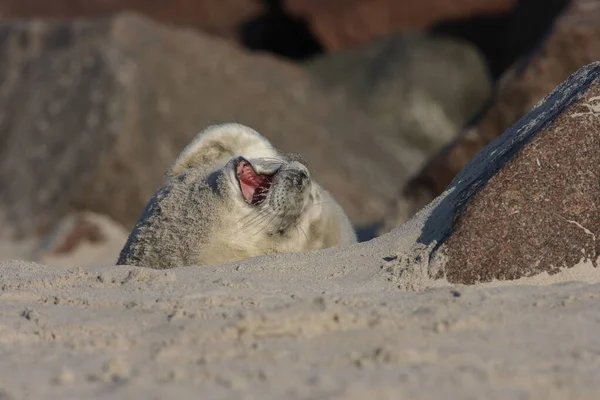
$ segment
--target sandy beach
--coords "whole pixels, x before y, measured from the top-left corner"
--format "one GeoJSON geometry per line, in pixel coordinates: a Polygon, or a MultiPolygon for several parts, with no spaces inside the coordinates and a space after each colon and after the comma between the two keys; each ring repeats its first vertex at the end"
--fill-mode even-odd
{"type": "Polygon", "coordinates": [[[541,276],[510,282],[467,286],[413,277],[413,290],[399,290],[397,277],[378,254],[392,254],[402,240],[393,233],[361,245],[312,253],[269,256],[218,266],[194,266],[163,270],[121,266],[56,268],[25,262],[4,263],[1,270],[0,313],[0,388],[5,399],[131,398],[358,399],[368,398],[389,399],[480,398],[493,399],[594,399],[600,391],[600,340],[597,334],[600,328],[600,273],[586,263],[554,276],[541,276]]]}

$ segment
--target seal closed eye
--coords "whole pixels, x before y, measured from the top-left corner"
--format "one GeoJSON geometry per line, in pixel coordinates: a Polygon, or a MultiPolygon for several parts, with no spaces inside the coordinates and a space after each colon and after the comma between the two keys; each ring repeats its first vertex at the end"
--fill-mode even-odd
{"type": "Polygon", "coordinates": [[[159,189],[146,206],[120,254],[117,264],[167,268],[188,265],[217,264],[270,253],[298,252],[356,243],[354,230],[339,204],[311,178],[305,162],[299,157],[279,152],[260,134],[248,127],[238,124],[225,124],[210,127],[201,132],[183,151],[167,171],[165,185],[159,189]]]}

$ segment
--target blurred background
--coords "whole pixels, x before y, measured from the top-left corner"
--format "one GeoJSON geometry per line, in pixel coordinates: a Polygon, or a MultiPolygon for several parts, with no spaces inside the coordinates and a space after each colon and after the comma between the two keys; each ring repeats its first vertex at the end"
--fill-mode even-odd
{"type": "Polygon", "coordinates": [[[235,121],[255,128],[281,149],[302,154],[309,163],[314,177],[342,204],[364,241],[393,229],[439,195],[474,154],[504,131],[579,67],[600,59],[600,0],[41,0],[0,0],[0,259],[17,258],[64,266],[113,263],[148,199],[162,183],[165,168],[200,130],[210,124],[235,121]]]}

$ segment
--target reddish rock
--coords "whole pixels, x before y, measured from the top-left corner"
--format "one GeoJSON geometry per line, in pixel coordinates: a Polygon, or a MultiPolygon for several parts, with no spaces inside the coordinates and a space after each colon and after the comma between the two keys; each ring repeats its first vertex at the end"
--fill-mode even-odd
{"type": "Polygon", "coordinates": [[[290,13],[307,18],[314,32],[328,49],[338,49],[361,43],[371,38],[386,35],[404,29],[426,27],[443,20],[466,18],[476,15],[486,15],[508,13],[518,0],[423,0],[419,1],[409,0],[285,0],[285,4],[290,13]]]}
{"type": "Polygon", "coordinates": [[[90,212],[80,212],[74,211],[61,218],[53,228],[43,239],[37,249],[31,254],[26,254],[23,256],[48,266],[64,268],[73,267],[88,267],[113,264],[128,236],[129,231],[116,222],[104,215],[95,214],[90,212]]]}
{"type": "Polygon", "coordinates": [[[258,14],[263,7],[259,0],[221,0],[217,1],[207,0],[54,0],[50,1],[42,0],[0,0],[0,16],[5,19],[46,18],[73,19],[105,16],[124,11],[136,11],[163,22],[199,28],[211,32],[224,35],[231,35],[238,24],[258,14]]]}
{"type": "Polygon", "coordinates": [[[71,252],[81,244],[85,242],[92,243],[99,243],[106,240],[105,237],[98,226],[88,219],[86,217],[84,213],[76,213],[73,218],[69,222],[68,227],[64,235],[61,239],[51,251],[52,254],[63,254],[71,252]]]}
{"type": "MultiPolygon", "coordinates": [[[[518,120],[550,91],[580,67],[600,59],[600,0],[578,0],[573,3],[571,7],[557,23],[554,31],[541,50],[526,62],[521,62],[506,73],[499,84],[493,103],[474,127],[467,129],[452,142],[429,160],[424,167],[404,188],[404,197],[414,204],[413,211],[426,204],[441,193],[474,155],[518,120]]],[[[404,212],[397,218],[391,217],[387,229],[398,223],[408,213],[404,212]]],[[[403,208],[406,201],[401,199],[403,208]]]]}
{"type": "Polygon", "coordinates": [[[425,224],[419,242],[438,248],[430,258],[430,273],[437,278],[444,277],[452,283],[470,284],[495,280],[510,280],[532,276],[545,272],[552,274],[586,261],[596,267],[600,254],[600,113],[600,63],[593,63],[575,73],[500,137],[477,154],[455,179],[448,189],[436,202],[425,224]]]}

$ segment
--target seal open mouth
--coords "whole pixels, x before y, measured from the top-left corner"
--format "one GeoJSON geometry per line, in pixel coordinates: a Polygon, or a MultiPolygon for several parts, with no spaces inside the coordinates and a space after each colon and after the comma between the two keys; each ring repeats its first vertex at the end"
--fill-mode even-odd
{"type": "Polygon", "coordinates": [[[271,187],[274,178],[277,171],[267,174],[258,173],[248,161],[241,159],[237,166],[237,176],[242,194],[247,202],[252,205],[259,205],[265,200],[271,187]]]}

